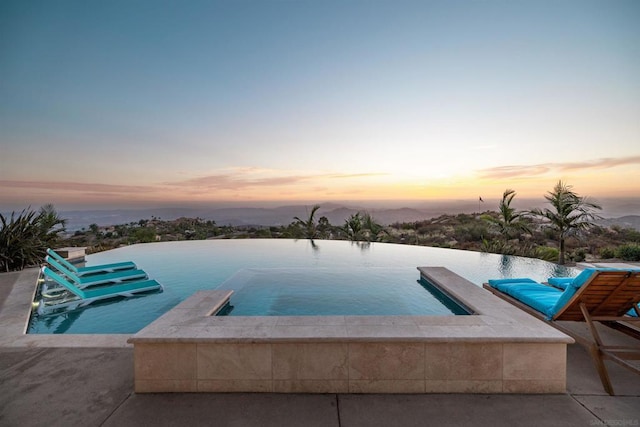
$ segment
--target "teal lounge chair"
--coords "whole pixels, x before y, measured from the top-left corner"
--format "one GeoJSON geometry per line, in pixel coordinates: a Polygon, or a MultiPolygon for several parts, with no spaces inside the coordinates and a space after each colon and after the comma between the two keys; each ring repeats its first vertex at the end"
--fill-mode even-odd
{"type": "Polygon", "coordinates": [[[65,276],[76,286],[81,289],[92,286],[100,285],[113,284],[129,281],[148,279],[147,273],[142,270],[128,270],[109,273],[97,274],[86,276],[78,276],[74,273],[66,268],[51,257],[46,255],[45,260],[47,263],[61,274],[65,276]]]}
{"type": "MultiPolygon", "coordinates": [[[[640,347],[624,347],[604,345],[596,328],[594,322],[636,323],[640,321],[639,317],[631,317],[626,314],[632,309],[636,316],[640,313],[640,270],[600,269],[586,269],[571,281],[565,281],[565,290],[538,283],[530,279],[489,280],[483,287],[496,295],[573,337],[578,342],[588,348],[594,361],[604,388],[610,395],[615,394],[603,359],[609,359],[640,375],[640,367],[628,360],[640,360],[640,347]],[[585,321],[592,337],[586,338],[562,321],[585,321]]],[[[623,331],[638,339],[637,331],[634,327],[623,331]]]]}
{"type": "Polygon", "coordinates": [[[80,277],[93,274],[109,273],[126,270],[132,270],[137,268],[135,263],[129,261],[109,264],[105,264],[85,267],[77,267],[67,261],[67,260],[51,249],[47,249],[47,254],[68,270],[80,277]]]}
{"type": "Polygon", "coordinates": [[[163,288],[161,284],[154,280],[145,280],[123,283],[84,290],[78,287],[57,273],[47,267],[42,267],[42,274],[68,291],[71,295],[61,295],[55,298],[48,298],[42,299],[38,305],[38,314],[45,314],[62,309],[71,310],[86,306],[94,302],[119,297],[131,297],[137,294],[151,291],[162,290],[163,288]]]}

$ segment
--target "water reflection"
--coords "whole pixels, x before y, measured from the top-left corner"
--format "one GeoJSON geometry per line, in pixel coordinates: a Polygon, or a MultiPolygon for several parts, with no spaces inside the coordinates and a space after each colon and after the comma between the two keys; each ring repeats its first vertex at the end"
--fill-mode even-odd
{"type": "Polygon", "coordinates": [[[568,267],[563,265],[551,264],[552,266],[552,273],[549,277],[573,277],[577,275],[578,271],[576,268],[568,267]]]}
{"type": "MultiPolygon", "coordinates": [[[[30,329],[33,329],[38,323],[42,324],[40,326],[52,331],[52,333],[64,333],[71,325],[75,319],[69,320],[70,317],[72,317],[73,313],[65,313],[61,314],[45,316],[40,316],[37,323],[33,317],[31,320],[30,325],[30,329]],[[60,325],[64,325],[61,328],[60,325]]],[[[36,330],[31,332],[37,332],[36,330]]]]}
{"type": "Polygon", "coordinates": [[[449,310],[456,315],[469,315],[472,311],[465,308],[454,300],[453,298],[446,295],[440,289],[421,277],[417,282],[436,299],[449,310]]]}
{"type": "Polygon", "coordinates": [[[499,265],[499,269],[503,277],[511,277],[512,272],[513,268],[513,259],[515,259],[511,256],[505,255],[501,255],[501,257],[499,265]]]}
{"type": "Polygon", "coordinates": [[[71,311],[67,311],[60,313],[54,313],[36,317],[38,318],[32,318],[30,324],[30,333],[38,333],[41,328],[50,333],[59,334],[67,332],[82,315],[85,311],[83,308],[71,311]]]}
{"type": "Polygon", "coordinates": [[[352,241],[351,244],[356,246],[357,247],[363,252],[369,251],[371,247],[371,242],[357,241],[352,241]]]}
{"type": "MultiPolygon", "coordinates": [[[[28,333],[62,334],[67,333],[128,333],[130,329],[127,324],[128,308],[136,305],[136,301],[151,297],[153,295],[138,295],[127,298],[119,297],[95,302],[90,305],[72,310],[68,310],[41,315],[33,314],[29,322],[28,333]]],[[[181,302],[180,298],[174,297],[156,306],[160,313],[165,313],[181,302]]],[[[149,317],[142,313],[132,313],[131,320],[134,324],[138,317],[149,317]]],[[[159,293],[154,295],[163,295],[159,293]]]]}

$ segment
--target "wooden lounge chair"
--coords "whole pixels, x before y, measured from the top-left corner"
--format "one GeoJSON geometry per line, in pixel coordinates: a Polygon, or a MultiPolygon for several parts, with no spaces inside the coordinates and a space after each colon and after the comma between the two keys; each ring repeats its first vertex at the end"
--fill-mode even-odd
{"type": "MultiPolygon", "coordinates": [[[[640,321],[640,270],[600,269],[587,269],[575,278],[564,291],[526,279],[489,280],[483,287],[496,295],[571,336],[588,349],[593,359],[604,388],[611,395],[615,394],[604,361],[608,359],[640,375],[640,366],[631,360],[640,361],[640,347],[618,346],[610,346],[604,344],[594,322],[616,322],[636,324],[640,321]],[[591,337],[586,337],[578,333],[565,321],[586,322],[591,337]]],[[[629,330],[629,335],[634,336],[633,331],[629,330]]]]}

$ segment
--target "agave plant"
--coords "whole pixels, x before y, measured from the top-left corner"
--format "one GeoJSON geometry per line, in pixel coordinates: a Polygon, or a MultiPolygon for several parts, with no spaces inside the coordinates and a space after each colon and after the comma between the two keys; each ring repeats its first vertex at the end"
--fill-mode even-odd
{"type": "Polygon", "coordinates": [[[10,216],[0,215],[0,271],[6,271],[21,270],[28,266],[40,263],[44,256],[47,247],[55,246],[59,239],[59,235],[64,229],[65,221],[59,217],[52,205],[45,205],[37,212],[26,208],[18,214],[12,212],[10,216]]]}

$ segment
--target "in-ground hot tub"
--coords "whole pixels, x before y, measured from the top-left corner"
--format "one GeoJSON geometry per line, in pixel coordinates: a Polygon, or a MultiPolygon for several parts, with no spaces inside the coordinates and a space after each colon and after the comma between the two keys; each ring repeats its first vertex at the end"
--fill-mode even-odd
{"type": "Polygon", "coordinates": [[[266,392],[327,393],[563,393],[566,386],[566,346],[574,340],[443,267],[419,267],[420,276],[474,314],[461,316],[214,316],[227,302],[233,291],[221,289],[198,292],[128,339],[135,347],[135,392],[266,392]]]}

